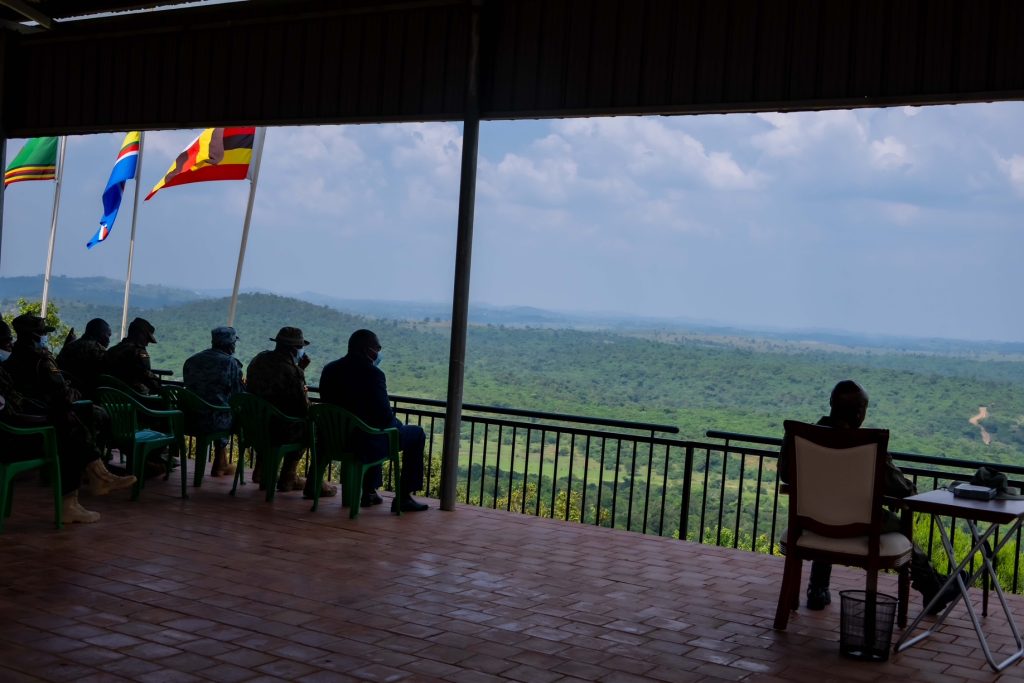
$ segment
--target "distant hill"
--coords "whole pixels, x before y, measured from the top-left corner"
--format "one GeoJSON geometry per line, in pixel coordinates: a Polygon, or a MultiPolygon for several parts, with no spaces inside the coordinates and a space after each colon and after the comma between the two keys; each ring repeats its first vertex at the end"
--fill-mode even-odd
{"type": "MultiPolygon", "coordinates": [[[[1024,343],[971,341],[936,338],[918,338],[859,334],[847,331],[758,329],[680,317],[651,317],[612,312],[591,312],[577,313],[547,310],[528,306],[497,306],[474,302],[470,307],[469,318],[471,324],[527,328],[608,331],[651,338],[687,338],[715,345],[737,346],[757,351],[812,351],[819,350],[856,351],[861,353],[892,352],[964,356],[982,359],[1012,356],[1024,358],[1024,343]]],[[[451,317],[451,304],[446,302],[382,301],[343,298],[312,292],[289,295],[297,300],[368,320],[384,320],[447,324],[451,317]]],[[[123,281],[99,277],[54,277],[51,281],[51,299],[67,312],[95,306],[115,308],[117,313],[105,312],[102,316],[119,320],[123,289],[123,281]]],[[[191,290],[160,285],[135,284],[132,288],[131,308],[133,317],[140,310],[153,310],[197,302],[222,300],[228,293],[217,290],[191,290]]],[[[10,310],[19,296],[38,301],[42,287],[42,276],[0,278],[0,308],[10,310]]],[[[249,294],[276,296],[250,290],[249,294]]]]}
{"type": "MultiPolygon", "coordinates": [[[[50,282],[50,298],[59,303],[64,301],[120,307],[124,292],[124,281],[101,277],[73,277],[53,276],[50,282]]],[[[131,306],[150,309],[182,304],[205,298],[202,294],[193,291],[160,285],[136,284],[131,287],[131,306]]],[[[6,304],[21,297],[31,300],[39,300],[43,285],[43,275],[0,278],[0,302],[6,304]]]]}
{"type": "MultiPolygon", "coordinates": [[[[827,410],[827,392],[838,379],[853,378],[863,383],[872,397],[868,425],[893,429],[893,449],[999,462],[1024,463],[1024,364],[1020,358],[841,348],[835,345],[774,341],[763,338],[691,333],[553,328],[547,326],[474,324],[469,331],[465,385],[467,402],[573,414],[638,420],[678,426],[684,437],[701,438],[707,428],[777,436],[783,418],[814,420],[827,410]],[[981,405],[988,409],[984,424],[993,441],[984,445],[978,427],[968,422],[981,405]]],[[[244,364],[274,343],[269,340],[284,325],[299,326],[312,343],[308,350],[312,363],[306,374],[309,384],[317,384],[322,366],[345,353],[348,337],[356,328],[372,328],[381,338],[389,388],[395,394],[443,400],[446,393],[450,324],[427,315],[409,321],[360,315],[269,293],[240,296],[236,324],[240,337],[237,354],[244,364]]],[[[158,344],[150,347],[153,365],[179,376],[185,358],[209,346],[209,330],[224,323],[229,300],[220,297],[151,309],[132,308],[131,314],[146,317],[155,325],[158,344]]],[[[118,325],[120,308],[68,301],[60,304],[61,319],[81,330],[88,318],[101,316],[118,325]]]]}

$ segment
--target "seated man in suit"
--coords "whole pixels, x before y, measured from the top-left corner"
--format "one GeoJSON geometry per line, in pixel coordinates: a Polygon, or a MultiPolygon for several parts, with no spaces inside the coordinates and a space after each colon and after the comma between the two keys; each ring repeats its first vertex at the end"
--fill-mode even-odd
{"type": "MultiPolygon", "coordinates": [[[[866,391],[856,382],[851,379],[838,382],[830,395],[830,415],[819,418],[818,425],[841,429],[859,429],[864,422],[869,401],[866,391]]],[[[945,579],[931,566],[928,556],[915,545],[913,551],[911,563],[912,586],[922,594],[923,601],[926,605],[938,591],[945,579]]],[[[808,610],[821,610],[831,602],[829,588],[832,565],[824,562],[814,561],[812,565],[806,594],[808,610]]],[[[885,478],[886,495],[897,498],[903,498],[917,493],[915,484],[908,480],[887,454],[885,478]]],[[[790,444],[785,441],[779,455],[778,472],[780,480],[788,484],[789,471],[790,444]]],[[[951,599],[960,594],[955,582],[941,596],[929,613],[936,614],[942,611],[951,599]]],[[[885,531],[900,531],[898,517],[887,512],[885,531]]]]}
{"type": "MultiPolygon", "coordinates": [[[[429,507],[414,500],[410,494],[423,488],[423,458],[425,443],[425,433],[421,427],[403,424],[394,416],[387,390],[385,374],[378,367],[382,359],[382,347],[376,334],[369,330],[361,329],[353,333],[349,339],[347,355],[328,364],[322,371],[319,388],[322,401],[339,405],[358,417],[371,427],[381,429],[395,426],[399,432],[399,444],[402,451],[401,486],[402,498],[393,501],[391,510],[407,512],[424,511],[429,507]]],[[[361,506],[379,504],[382,500],[375,490],[382,484],[382,469],[377,467],[367,473],[363,483],[361,506]]],[[[384,436],[371,436],[360,450],[368,463],[384,458],[387,452],[387,442],[384,436]]],[[[344,496],[356,495],[356,492],[343,491],[344,496]]]]}

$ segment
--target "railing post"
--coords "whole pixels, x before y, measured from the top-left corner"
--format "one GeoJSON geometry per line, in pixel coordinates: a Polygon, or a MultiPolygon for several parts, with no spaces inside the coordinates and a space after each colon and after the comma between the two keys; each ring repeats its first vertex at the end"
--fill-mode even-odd
{"type": "Polygon", "coordinates": [[[694,449],[692,445],[687,445],[685,451],[685,456],[683,480],[683,488],[680,515],[680,521],[679,525],[680,533],[680,540],[687,540],[688,534],[688,524],[689,510],[691,502],[691,497],[694,449]]]}
{"type": "Polygon", "coordinates": [[[466,77],[466,114],[463,130],[462,157],[451,332],[448,385],[441,473],[441,510],[455,510],[458,469],[468,314],[472,242],[479,133],[479,78],[480,0],[473,0],[469,5],[469,52],[466,77]]]}

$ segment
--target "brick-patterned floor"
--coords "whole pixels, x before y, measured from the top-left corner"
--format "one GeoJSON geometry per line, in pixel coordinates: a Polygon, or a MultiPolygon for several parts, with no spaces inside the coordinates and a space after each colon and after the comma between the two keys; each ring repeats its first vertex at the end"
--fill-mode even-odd
{"type": "MultiPolygon", "coordinates": [[[[267,505],[251,484],[232,500],[223,479],[210,479],[185,502],[174,497],[178,482],[151,482],[136,504],[123,495],[83,501],[104,515],[100,524],[52,530],[45,490],[29,482],[18,485],[13,514],[0,538],[0,681],[480,681],[514,680],[535,683],[593,680],[615,683],[634,681],[993,681],[960,605],[940,636],[881,665],[845,660],[838,655],[838,603],[821,613],[797,612],[784,634],[770,628],[783,564],[780,558],[468,507],[450,513],[437,510],[395,518],[385,505],[369,509],[354,523],[341,511],[338,499],[327,499],[317,514],[296,494],[282,495],[267,505]]],[[[863,573],[836,568],[834,589],[863,587],[863,573]]],[[[989,617],[1000,650],[1007,651],[1010,641],[999,619],[989,617]]],[[[1024,678],[1024,663],[1000,677],[1005,681],[1024,678]]],[[[885,576],[882,586],[894,592],[894,582],[885,576]]]]}

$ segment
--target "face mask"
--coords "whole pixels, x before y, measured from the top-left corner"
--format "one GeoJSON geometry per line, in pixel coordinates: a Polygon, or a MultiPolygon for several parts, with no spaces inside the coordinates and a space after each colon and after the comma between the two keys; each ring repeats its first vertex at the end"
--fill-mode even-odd
{"type": "Polygon", "coordinates": [[[0,362],[6,361],[10,355],[11,353],[12,352],[6,350],[0,349],[0,362]]]}
{"type": "Polygon", "coordinates": [[[373,361],[373,366],[378,368],[382,361],[382,356],[383,356],[382,352],[378,352],[376,357],[373,361]]]}
{"type": "Polygon", "coordinates": [[[37,348],[47,348],[48,336],[44,334],[37,342],[37,348]]]}
{"type": "Polygon", "coordinates": [[[295,359],[297,365],[305,355],[305,348],[298,348],[296,352],[295,359]]]}

